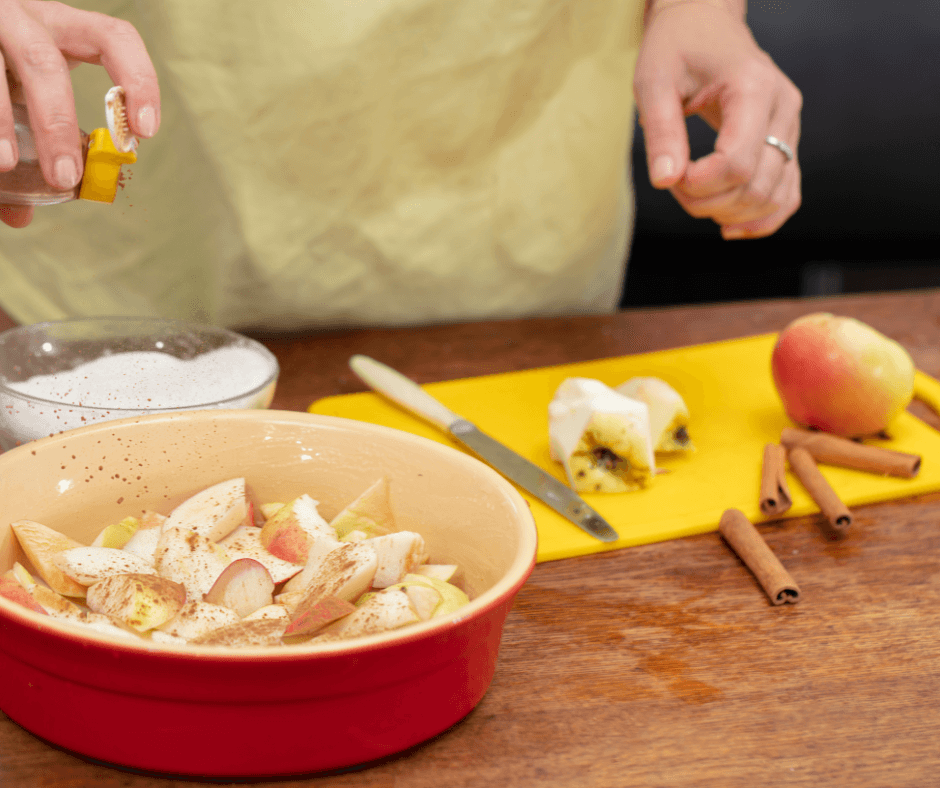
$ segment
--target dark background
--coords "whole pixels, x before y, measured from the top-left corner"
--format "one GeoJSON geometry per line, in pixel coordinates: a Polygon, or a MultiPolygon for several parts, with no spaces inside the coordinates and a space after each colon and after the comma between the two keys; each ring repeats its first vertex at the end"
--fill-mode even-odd
{"type": "MultiPolygon", "coordinates": [[[[802,91],[804,103],[799,151],[803,180],[803,206],[779,232],[765,239],[724,242],[714,222],[689,218],[668,193],[650,187],[642,131],[638,126],[633,151],[637,213],[623,306],[641,306],[878,291],[940,286],[940,214],[937,197],[940,163],[940,0],[793,0],[750,0],[747,19],[757,41],[802,91]]],[[[712,149],[715,133],[697,117],[688,119],[693,158],[700,157],[712,149]]]]}

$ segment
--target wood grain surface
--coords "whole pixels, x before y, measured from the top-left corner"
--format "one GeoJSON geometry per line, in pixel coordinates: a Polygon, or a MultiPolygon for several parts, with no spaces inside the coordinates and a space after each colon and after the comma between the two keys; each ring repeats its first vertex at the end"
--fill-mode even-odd
{"type": "MultiPolygon", "coordinates": [[[[506,626],[495,679],[485,699],[466,719],[435,739],[390,759],[341,773],[293,778],[261,785],[381,788],[460,788],[464,786],[678,787],[829,786],[919,788],[938,784],[940,752],[940,495],[858,508],[849,537],[835,543],[824,536],[817,516],[758,526],[767,542],[801,587],[800,604],[772,606],[754,578],[716,533],[539,565],[521,591],[506,626]]],[[[858,317],[905,344],[922,370],[940,377],[940,290],[907,293],[629,311],[611,316],[508,321],[439,327],[344,331],[265,340],[281,361],[282,377],[273,407],[302,411],[316,397],[365,389],[345,364],[352,353],[369,354],[424,382],[648,351],[778,330],[794,317],[819,309],[858,317]]],[[[0,786],[8,788],[167,788],[195,783],[126,772],[86,761],[40,741],[0,714],[0,786]]],[[[940,421],[924,407],[911,407],[936,427],[940,421]]]]}

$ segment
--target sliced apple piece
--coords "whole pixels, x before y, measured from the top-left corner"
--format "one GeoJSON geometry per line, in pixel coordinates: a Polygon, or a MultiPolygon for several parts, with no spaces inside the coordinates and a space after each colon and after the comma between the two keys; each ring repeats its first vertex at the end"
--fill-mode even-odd
{"type": "Polygon", "coordinates": [[[82,611],[83,615],[75,619],[71,618],[65,619],[67,623],[79,626],[84,629],[109,636],[123,638],[140,639],[141,634],[130,629],[108,616],[88,611],[82,611]]]}
{"type": "Polygon", "coordinates": [[[93,541],[91,546],[96,547],[102,547],[119,549],[124,547],[140,526],[140,522],[138,518],[130,516],[124,518],[119,522],[106,526],[96,537],[93,541]]]}
{"type": "Polygon", "coordinates": [[[208,537],[195,531],[179,528],[171,528],[162,532],[155,553],[155,567],[161,576],[182,584],[185,588],[190,599],[202,600],[204,595],[211,587],[230,561],[226,551],[208,537]]]}
{"type": "Polygon", "coordinates": [[[367,543],[375,550],[377,558],[377,568],[372,585],[377,588],[384,588],[399,582],[402,578],[424,562],[426,558],[425,545],[422,535],[411,531],[400,531],[368,539],[367,543]]]}
{"type": "Polygon", "coordinates": [[[50,588],[61,594],[71,597],[85,597],[86,587],[66,576],[54,563],[53,556],[57,553],[67,549],[86,546],[41,523],[28,520],[21,520],[10,524],[19,543],[37,572],[50,588]]]}
{"type": "Polygon", "coordinates": [[[402,584],[409,600],[420,620],[428,620],[433,617],[434,612],[441,602],[443,597],[439,591],[427,584],[416,582],[406,582],[402,584]]]}
{"type": "Polygon", "coordinates": [[[109,576],[89,587],[87,594],[87,603],[90,610],[115,618],[138,632],[143,632],[157,627],[173,618],[186,603],[186,591],[184,585],[156,575],[131,573],[109,576]]]}
{"type": "Polygon", "coordinates": [[[229,647],[272,646],[282,644],[281,638],[286,626],[282,620],[271,618],[243,620],[208,633],[189,642],[195,645],[222,646],[229,647]]]}
{"type": "Polygon", "coordinates": [[[283,502],[270,502],[261,504],[259,508],[262,516],[265,520],[270,519],[279,510],[285,505],[283,502]]]}
{"type": "Polygon", "coordinates": [[[235,478],[218,483],[195,494],[179,505],[173,510],[163,525],[164,531],[176,528],[192,530],[215,542],[226,536],[246,521],[249,514],[249,508],[244,478],[235,478]]]}
{"type": "Polygon", "coordinates": [[[306,588],[303,589],[304,598],[318,599],[330,595],[340,596],[348,601],[354,601],[372,586],[377,565],[377,558],[374,550],[366,543],[345,543],[326,555],[320,563],[317,570],[312,576],[306,588]]]}
{"type": "Polygon", "coordinates": [[[35,580],[29,572],[20,563],[15,563],[12,571],[20,583],[28,592],[36,602],[40,604],[50,617],[86,627],[100,633],[138,636],[117,624],[108,616],[90,611],[35,580]]]}
{"type": "Polygon", "coordinates": [[[151,642],[157,643],[163,645],[182,645],[184,646],[189,642],[184,638],[156,629],[149,631],[149,638],[151,642]]]}
{"type": "Polygon", "coordinates": [[[372,595],[349,615],[340,619],[329,626],[314,640],[327,639],[348,639],[393,630],[419,621],[418,615],[412,607],[404,590],[400,588],[388,588],[372,595]]]}
{"type": "Polygon", "coordinates": [[[273,603],[257,610],[247,616],[245,616],[243,620],[247,621],[259,619],[274,619],[280,621],[286,627],[290,621],[290,616],[286,607],[277,603],[273,603]]]}
{"type": "Polygon", "coordinates": [[[299,573],[304,567],[300,564],[294,564],[279,558],[270,553],[262,544],[260,538],[260,528],[242,526],[219,542],[232,560],[240,558],[251,558],[262,564],[268,571],[276,584],[281,584],[299,573]]]}
{"type": "Polygon", "coordinates": [[[341,618],[350,614],[357,609],[355,605],[344,599],[334,596],[326,596],[307,606],[292,618],[289,625],[284,632],[285,637],[291,636],[312,635],[341,618]]]}
{"type": "Polygon", "coordinates": [[[282,592],[286,593],[301,592],[309,585],[313,577],[319,572],[323,562],[328,555],[346,543],[324,535],[319,535],[312,539],[311,546],[308,553],[306,563],[301,571],[289,580],[282,588],[282,592]]]}
{"type": "Polygon", "coordinates": [[[413,574],[405,575],[404,584],[425,582],[441,594],[441,603],[434,609],[432,617],[437,617],[452,613],[469,603],[469,599],[466,593],[455,585],[429,576],[413,574]]]}
{"type": "Polygon", "coordinates": [[[0,596],[5,598],[37,613],[46,614],[46,610],[39,604],[21,584],[12,578],[7,576],[0,576],[0,596]]]}
{"type": "Polygon", "coordinates": [[[205,602],[224,606],[232,610],[241,618],[249,615],[259,609],[272,604],[275,584],[265,566],[252,558],[240,558],[233,561],[223,570],[205,596],[205,602]]]}
{"type": "Polygon", "coordinates": [[[151,511],[146,511],[139,519],[139,527],[121,549],[138,556],[150,563],[154,564],[154,555],[162,530],[162,526],[168,517],[151,511]]]}
{"type": "Polygon", "coordinates": [[[362,531],[370,537],[386,534],[395,530],[394,518],[390,504],[387,480],[383,476],[373,484],[332,519],[330,524],[335,530],[337,537],[342,538],[351,531],[358,530],[362,531]]]}
{"type": "Polygon", "coordinates": [[[110,575],[131,573],[156,574],[155,568],[144,559],[118,548],[102,547],[75,547],[56,553],[53,557],[53,562],[67,577],[84,586],[89,586],[110,575]]]}
{"type": "Polygon", "coordinates": [[[9,572],[16,580],[44,610],[50,616],[58,618],[79,618],[83,615],[87,615],[87,611],[83,610],[80,606],[48,587],[37,582],[23,565],[16,561],[9,572]]]}
{"type": "Polygon", "coordinates": [[[317,502],[305,493],[279,509],[262,527],[260,536],[262,545],[275,556],[291,563],[302,564],[306,562],[309,551],[316,535],[336,540],[336,535],[317,510],[317,502]]]}
{"type": "MultiPolygon", "coordinates": [[[[299,600],[283,600],[291,612],[291,622],[302,620],[326,597],[337,597],[349,602],[356,600],[371,587],[377,564],[374,550],[365,543],[347,543],[327,555],[320,566],[319,571],[313,576],[309,585],[302,593],[299,600]]],[[[277,600],[282,601],[283,594],[277,600]]]]}
{"type": "Polygon", "coordinates": [[[288,612],[289,616],[292,616],[298,605],[304,598],[304,591],[292,591],[290,592],[285,592],[275,595],[274,599],[274,603],[283,607],[288,612]]]}
{"type": "Polygon", "coordinates": [[[216,629],[238,622],[239,618],[236,612],[227,607],[217,604],[195,600],[189,600],[182,607],[176,615],[171,619],[158,626],[157,631],[171,635],[184,641],[190,641],[216,629]]]}

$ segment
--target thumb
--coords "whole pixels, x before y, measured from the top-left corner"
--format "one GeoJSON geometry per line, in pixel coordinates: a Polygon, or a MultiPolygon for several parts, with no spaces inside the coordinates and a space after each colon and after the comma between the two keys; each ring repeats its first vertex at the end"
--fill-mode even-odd
{"type": "Polygon", "coordinates": [[[638,82],[635,89],[640,122],[643,127],[649,174],[652,186],[663,189],[672,187],[684,176],[690,156],[688,135],[682,101],[674,85],[667,81],[638,82]]]}

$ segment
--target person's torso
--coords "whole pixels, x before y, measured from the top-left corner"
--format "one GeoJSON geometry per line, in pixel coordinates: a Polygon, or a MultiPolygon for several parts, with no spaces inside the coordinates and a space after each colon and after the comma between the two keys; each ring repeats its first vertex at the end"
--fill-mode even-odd
{"type": "MultiPolygon", "coordinates": [[[[21,293],[55,274],[64,285],[39,297],[35,310],[160,312],[239,327],[297,328],[324,325],[401,323],[612,309],[619,299],[630,198],[627,182],[632,70],[640,33],[641,0],[362,0],[356,3],[304,0],[265,3],[212,0],[145,0],[134,17],[128,2],[79,3],[132,19],[139,27],[160,71],[163,102],[161,132],[143,143],[120,202],[111,208],[73,204],[41,210],[26,235],[0,238],[3,268],[32,258],[32,269],[21,266],[21,293]]],[[[101,101],[103,89],[78,90],[80,101],[101,101]]]]}

